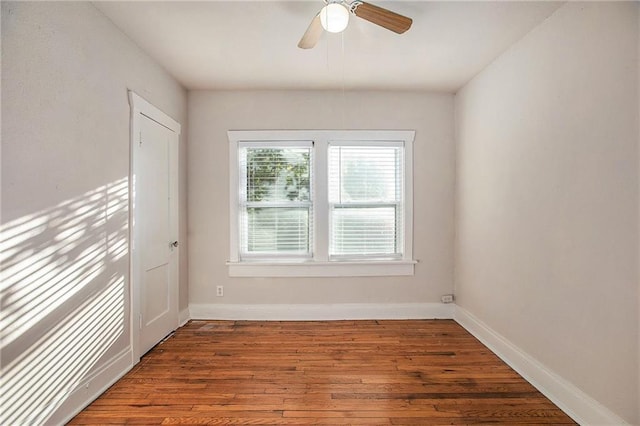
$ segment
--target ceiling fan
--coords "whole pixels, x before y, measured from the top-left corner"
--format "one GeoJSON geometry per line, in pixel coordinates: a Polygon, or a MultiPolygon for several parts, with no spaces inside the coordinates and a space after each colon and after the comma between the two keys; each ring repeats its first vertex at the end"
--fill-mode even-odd
{"type": "Polygon", "coordinates": [[[315,16],[298,44],[298,48],[307,49],[314,48],[324,29],[329,32],[338,33],[342,31],[347,27],[350,13],[352,14],[396,33],[401,34],[408,30],[412,24],[412,19],[375,5],[358,0],[349,1],[345,0],[325,0],[326,6],[315,16]]]}

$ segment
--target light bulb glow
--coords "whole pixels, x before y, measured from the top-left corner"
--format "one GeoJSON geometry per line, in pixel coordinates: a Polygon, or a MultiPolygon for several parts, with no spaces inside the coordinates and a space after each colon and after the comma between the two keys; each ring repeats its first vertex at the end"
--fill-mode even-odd
{"type": "Polygon", "coordinates": [[[320,18],[322,26],[326,31],[333,33],[338,33],[344,31],[348,25],[349,17],[349,12],[346,7],[339,3],[329,3],[320,11],[320,18]]]}

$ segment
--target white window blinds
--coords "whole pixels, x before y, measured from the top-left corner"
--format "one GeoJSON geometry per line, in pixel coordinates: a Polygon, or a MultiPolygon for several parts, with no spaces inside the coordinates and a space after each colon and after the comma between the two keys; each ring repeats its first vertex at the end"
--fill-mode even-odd
{"type": "Polygon", "coordinates": [[[404,155],[402,142],[356,142],[332,142],[329,147],[329,189],[329,221],[330,225],[329,248],[329,256],[334,259],[383,258],[402,258],[403,243],[404,191],[404,155]]]}
{"type": "Polygon", "coordinates": [[[262,258],[293,257],[311,257],[313,213],[312,196],[312,142],[274,142],[264,143],[239,143],[239,199],[240,257],[246,259],[254,257],[262,258]]]}

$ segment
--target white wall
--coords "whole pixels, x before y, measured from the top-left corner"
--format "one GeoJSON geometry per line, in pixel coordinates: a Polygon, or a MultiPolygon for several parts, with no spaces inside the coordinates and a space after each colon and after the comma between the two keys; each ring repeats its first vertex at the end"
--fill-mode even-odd
{"type": "MultiPolygon", "coordinates": [[[[127,89],[133,90],[185,125],[181,141],[181,236],[186,239],[186,91],[88,2],[2,2],[2,269],[2,404],[0,424],[60,422],[124,369],[131,365],[129,306],[128,240],[129,113],[127,89]]],[[[186,249],[181,259],[181,307],[187,304],[186,249]]]]}
{"type": "Polygon", "coordinates": [[[438,302],[441,295],[452,291],[453,194],[454,162],[453,127],[453,95],[392,92],[346,92],[284,91],[230,92],[195,91],[189,93],[189,204],[190,304],[318,304],[359,303],[421,303],[438,302]],[[228,142],[226,132],[231,129],[415,129],[414,166],[414,257],[419,260],[412,277],[342,278],[230,278],[225,263],[229,256],[229,191],[228,142]],[[224,285],[224,298],[215,297],[215,285],[224,285]]]}
{"type": "Polygon", "coordinates": [[[456,295],[458,305],[498,334],[628,422],[640,423],[639,403],[638,216],[638,114],[638,2],[605,3],[569,2],[480,73],[455,96],[455,107],[458,148],[457,179],[456,295]]]}

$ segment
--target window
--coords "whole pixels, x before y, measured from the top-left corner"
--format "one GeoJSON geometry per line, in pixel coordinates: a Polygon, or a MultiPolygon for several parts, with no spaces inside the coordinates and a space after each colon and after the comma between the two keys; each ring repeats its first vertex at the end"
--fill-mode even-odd
{"type": "Polygon", "coordinates": [[[343,276],[412,275],[415,262],[412,258],[412,155],[413,131],[230,131],[230,249],[229,272],[231,276],[343,276]]]}
{"type": "Polygon", "coordinates": [[[331,143],[329,147],[329,190],[330,238],[329,254],[331,259],[384,258],[402,259],[403,217],[403,158],[403,145],[399,143],[389,143],[358,142],[354,143],[331,143]]]}
{"type": "Polygon", "coordinates": [[[300,257],[307,258],[311,257],[312,237],[311,166],[312,152],[311,143],[291,143],[276,142],[267,144],[261,143],[240,143],[238,147],[239,155],[239,180],[240,258],[246,260],[252,258],[289,258],[300,257]]]}

